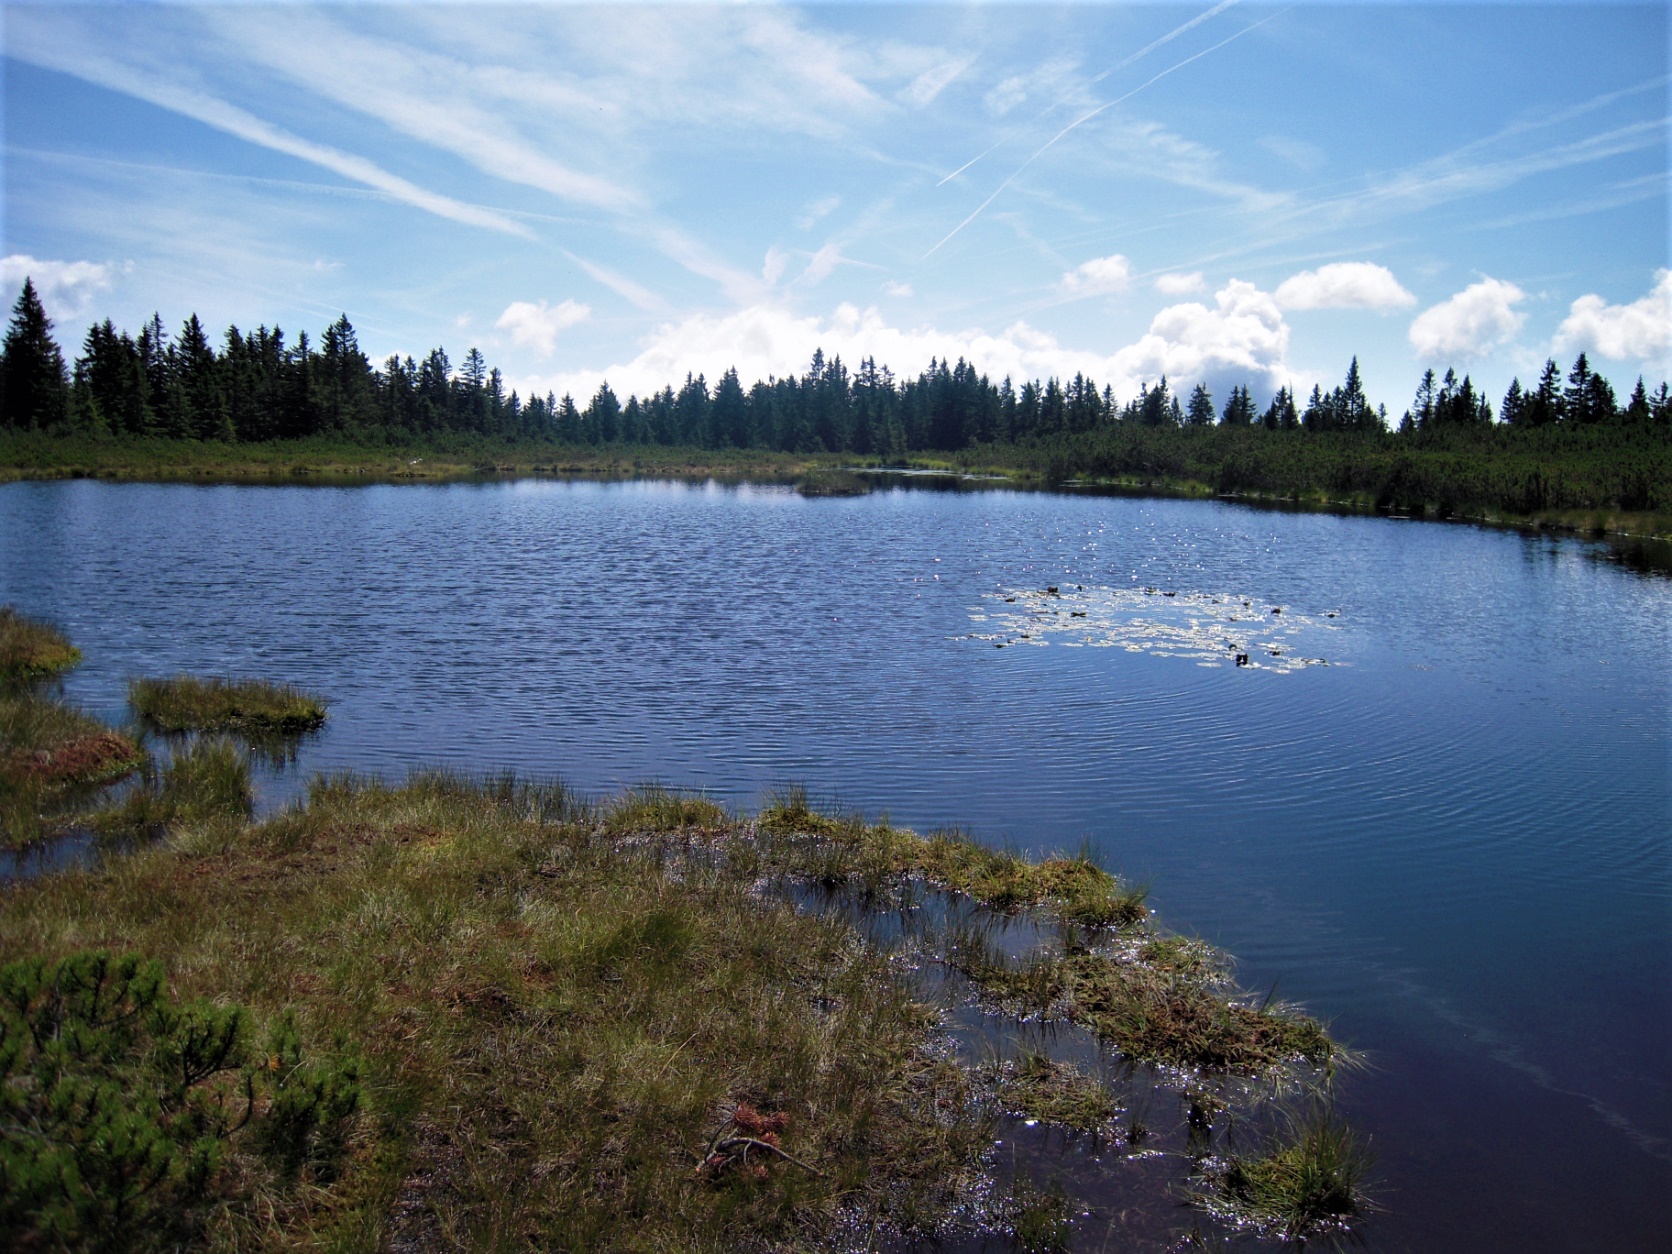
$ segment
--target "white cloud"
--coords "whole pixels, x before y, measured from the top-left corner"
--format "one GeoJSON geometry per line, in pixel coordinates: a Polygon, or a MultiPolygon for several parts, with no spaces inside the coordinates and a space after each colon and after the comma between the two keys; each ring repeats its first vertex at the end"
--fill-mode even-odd
{"type": "Polygon", "coordinates": [[[142,73],[87,48],[79,38],[60,39],[59,32],[38,15],[14,11],[7,16],[8,54],[147,102],[249,142],[313,164],[442,218],[518,236],[532,237],[527,227],[499,213],[427,190],[355,154],[307,140],[214,96],[142,73]]]}
{"type": "Polygon", "coordinates": [[[1003,80],[988,91],[983,98],[983,102],[990,113],[996,116],[1003,116],[1028,97],[1028,80],[1022,76],[1013,76],[1003,80]]]}
{"type": "Polygon", "coordinates": [[[833,194],[812,201],[796,219],[796,225],[799,229],[806,230],[835,210],[841,203],[840,196],[833,194]]]}
{"type": "Polygon", "coordinates": [[[817,284],[830,275],[838,265],[847,259],[843,257],[840,246],[833,242],[826,244],[813,254],[805,270],[798,281],[810,285],[817,284]]]}
{"type": "Polygon", "coordinates": [[[1205,290],[1205,279],[1201,271],[1186,273],[1169,273],[1158,276],[1154,283],[1156,290],[1164,295],[1174,296],[1191,294],[1205,290]]]}
{"type": "Polygon", "coordinates": [[[1409,328],[1409,340],[1420,358],[1433,361],[1454,357],[1477,357],[1513,337],[1523,325],[1526,317],[1513,307],[1525,299],[1525,293],[1513,284],[1487,277],[1418,315],[1409,328]]]}
{"type": "Polygon", "coordinates": [[[1600,295],[1588,294],[1575,300],[1555,336],[1555,349],[1565,352],[1581,349],[1610,359],[1665,363],[1672,354],[1672,269],[1658,269],[1654,289],[1632,304],[1610,305],[1600,295]]]}
{"type": "Polygon", "coordinates": [[[1167,307],[1154,316],[1149,331],[1135,343],[1114,354],[1112,377],[1153,381],[1165,373],[1175,383],[1206,379],[1226,379],[1258,385],[1268,392],[1288,381],[1288,372],[1284,363],[1290,331],[1274,298],[1248,282],[1232,279],[1216,293],[1213,309],[1195,301],[1167,307]]]}
{"type": "Polygon", "coordinates": [[[1130,275],[1130,263],[1124,255],[1115,254],[1090,260],[1064,275],[1058,284],[1062,292],[1071,297],[1087,297],[1121,291],[1128,286],[1130,275]]]}
{"type": "Polygon", "coordinates": [[[566,298],[557,307],[550,307],[546,301],[535,303],[520,301],[512,302],[495,322],[496,328],[508,331],[514,344],[535,349],[543,355],[549,355],[555,351],[557,337],[561,332],[590,318],[591,307],[566,298]]]}
{"type": "Polygon", "coordinates": [[[55,320],[78,316],[88,307],[95,293],[110,288],[111,266],[88,261],[64,261],[40,259],[26,254],[13,254],[0,259],[0,281],[8,294],[8,300],[13,289],[20,289],[26,277],[31,279],[44,307],[55,320]]]}
{"type": "Polygon", "coordinates": [[[908,298],[914,296],[914,288],[908,283],[890,280],[883,285],[883,291],[890,296],[900,298],[908,298]]]}
{"type": "Polygon", "coordinates": [[[930,103],[973,62],[974,57],[958,60],[948,61],[925,71],[916,77],[902,93],[902,99],[920,108],[930,103]]]}
{"type": "Polygon", "coordinates": [[[841,303],[828,318],[799,314],[776,304],[758,304],[724,315],[700,314],[663,325],[648,337],[637,356],[607,368],[512,380],[525,394],[568,393],[578,398],[590,397],[605,379],[621,395],[645,395],[697,373],[712,379],[734,366],[745,384],[772,376],[782,377],[805,370],[815,348],[840,358],[852,368],[868,355],[903,376],[917,373],[932,359],[966,360],[994,380],[1007,376],[1017,381],[1084,374],[1125,399],[1135,395],[1141,382],[1153,383],[1165,373],[1176,387],[1200,379],[1251,384],[1266,394],[1291,378],[1284,361],[1290,332],[1270,295],[1234,279],[1216,295],[1213,308],[1193,302],[1164,308],[1138,342],[1106,352],[1068,347],[1050,334],[1019,320],[995,335],[978,328],[955,331],[891,325],[879,310],[841,303]]]}
{"type": "Polygon", "coordinates": [[[1404,288],[1386,267],[1368,262],[1344,262],[1325,265],[1314,271],[1302,271],[1281,283],[1273,295],[1277,303],[1284,310],[1407,308],[1416,304],[1416,297],[1404,288]]]}

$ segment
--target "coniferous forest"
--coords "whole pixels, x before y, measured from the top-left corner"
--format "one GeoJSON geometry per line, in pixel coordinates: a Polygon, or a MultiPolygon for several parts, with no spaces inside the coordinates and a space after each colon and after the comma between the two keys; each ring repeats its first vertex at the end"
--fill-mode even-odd
{"type": "Polygon", "coordinates": [[[933,361],[914,378],[900,378],[867,357],[855,368],[817,351],[803,375],[745,382],[731,369],[712,382],[698,375],[648,396],[619,396],[605,383],[591,397],[519,396],[474,347],[456,364],[442,348],[372,364],[345,314],[315,338],[268,327],[226,329],[218,348],[195,314],[172,336],[156,314],[134,336],[106,320],[89,328],[73,360],[67,360],[32,283],[27,280],[13,307],[0,362],[0,431],[101,440],[158,439],[249,445],[308,439],[406,447],[533,446],[650,447],[847,454],[889,463],[934,454],[972,465],[1013,466],[1056,480],[1078,476],[1193,481],[1224,492],[1319,493],[1373,498],[1381,506],[1452,511],[1486,508],[1527,515],[1549,510],[1612,510],[1654,514],[1672,510],[1672,405],[1665,382],[1651,393],[1641,380],[1623,401],[1582,352],[1565,372],[1552,360],[1528,386],[1517,379],[1496,406],[1466,375],[1423,373],[1408,408],[1396,418],[1367,402],[1356,359],[1338,386],[1299,398],[1283,387],[1263,406],[1243,384],[1218,399],[1201,383],[1181,397],[1164,377],[1124,399],[1087,378],[995,382],[966,362],[933,361]]]}

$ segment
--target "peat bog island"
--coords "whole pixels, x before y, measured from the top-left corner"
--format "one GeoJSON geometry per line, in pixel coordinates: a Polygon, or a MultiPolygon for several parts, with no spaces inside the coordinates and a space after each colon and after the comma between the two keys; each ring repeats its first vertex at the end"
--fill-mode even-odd
{"type": "Polygon", "coordinates": [[[1672,324],[1665,5],[1201,4],[1195,5],[8,5],[0,29],[5,125],[0,233],[0,1249],[34,1252],[812,1251],[968,1254],[1370,1249],[1385,1254],[1634,1254],[1665,1249],[1672,1180],[1672,726],[1672,324]]]}

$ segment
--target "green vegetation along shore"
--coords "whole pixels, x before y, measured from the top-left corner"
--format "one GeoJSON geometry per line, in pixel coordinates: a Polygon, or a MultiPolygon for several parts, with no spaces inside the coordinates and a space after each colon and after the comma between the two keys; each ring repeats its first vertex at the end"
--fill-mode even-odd
{"type": "Polygon", "coordinates": [[[831,471],[843,465],[948,466],[1044,483],[1101,482],[1143,491],[1238,495],[1275,501],[1672,538],[1672,393],[1638,379],[1624,401],[1582,352],[1565,374],[1551,360],[1525,389],[1517,379],[1496,407],[1465,374],[1425,372],[1398,418],[1370,402],[1355,358],[1340,385],[1302,397],[1279,385],[1262,411],[1246,381],[1216,399],[1205,382],[1178,396],[1165,377],[1144,382],[1124,401],[1088,378],[992,381],[967,362],[934,361],[914,378],[897,378],[868,358],[854,369],[817,351],[804,374],[747,383],[730,369],[712,383],[699,375],[646,396],[618,397],[606,381],[589,400],[520,395],[472,348],[457,368],[442,349],[372,365],[345,315],[314,340],[262,327],[249,334],[230,326],[219,349],[194,315],[172,336],[155,316],[135,337],[106,322],[91,327],[72,363],[67,363],[36,292],[26,279],[0,348],[0,478],[74,476],[321,482],[447,478],[473,474],[702,475],[806,482],[809,495],[832,495],[831,471]]]}
{"type": "Polygon", "coordinates": [[[1022,1177],[995,1185],[991,1152],[998,1119],[1015,1110],[1142,1151],[1151,1129],[1110,1084],[1046,1053],[1011,1062],[963,1058],[943,1026],[963,987],[994,1012],[1073,1024],[1190,1108],[1190,1188],[1180,1196],[1232,1226],[1288,1240],[1344,1231],[1364,1210],[1361,1155],[1307,1118],[1252,1158],[1212,1141],[1215,1113],[1240,1100],[1276,1129],[1256,1094],[1284,1092],[1317,1109],[1347,1056],[1316,1019],[1240,992],[1221,953],[1158,929],[1141,893],[1082,856],[1024,859],[950,832],[927,836],[813,807],[793,788],[750,818],[701,797],[648,786],[592,803],[559,784],[418,772],[399,785],[351,775],[315,779],[304,800],[264,818],[253,815],[250,769],[236,742],[196,735],[116,798],[87,800],[74,822],[101,853],[0,883],[0,1240],[12,1247],[88,1250],[375,1248],[811,1249],[888,1234],[1007,1233],[1017,1249],[1068,1248],[1074,1229],[1063,1193],[1022,1177]],[[882,942],[863,917],[920,918],[907,941],[882,942]],[[1019,926],[1039,937],[1020,954],[993,939],[1019,926]],[[948,975],[938,992],[915,973],[924,963],[948,975]]]}

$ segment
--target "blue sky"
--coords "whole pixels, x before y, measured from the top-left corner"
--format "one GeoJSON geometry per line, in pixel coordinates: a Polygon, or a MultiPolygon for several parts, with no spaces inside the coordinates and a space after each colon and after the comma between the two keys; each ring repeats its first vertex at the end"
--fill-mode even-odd
{"type": "Polygon", "coordinates": [[[1621,389],[1668,377],[1672,314],[1668,253],[1668,11],[1666,6],[1237,3],[875,6],[13,5],[4,10],[4,280],[34,274],[69,349],[96,317],[135,330],[156,309],[172,329],[195,310],[213,330],[264,323],[312,333],[346,310],[373,360],[445,345],[456,362],[474,344],[520,389],[589,395],[600,379],[636,393],[735,364],[745,379],[803,369],[815,346],[915,374],[933,356],[964,356],[995,377],[1088,374],[1125,398],[1153,379],[1272,388],[1337,382],[1357,353],[1370,394],[1398,416],[1426,365],[1468,371],[1493,394],[1584,348],[1621,389]]]}

